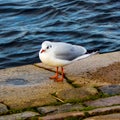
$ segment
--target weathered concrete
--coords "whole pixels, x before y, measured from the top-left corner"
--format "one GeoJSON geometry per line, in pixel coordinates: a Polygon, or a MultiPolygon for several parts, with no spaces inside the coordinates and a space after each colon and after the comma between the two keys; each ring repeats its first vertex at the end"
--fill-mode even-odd
{"type": "MultiPolygon", "coordinates": [[[[78,119],[85,117],[89,115],[90,116],[94,116],[98,115],[109,114],[111,113],[113,115],[112,113],[114,113],[120,112],[120,106],[111,106],[113,107],[98,108],[93,110],[80,112],[76,111],[63,113],[59,113],[45,116],[46,117],[39,117],[39,120],[60,120],[68,118],[74,118],[72,119],[77,118],[75,119],[79,118],[78,119]]],[[[90,120],[94,120],[94,119],[92,119],[90,118],[94,118],[94,117],[90,117],[84,120],[88,120],[91,119],[90,120]]],[[[116,117],[114,118],[120,118],[118,117],[119,115],[116,117]]],[[[112,118],[114,117],[110,117],[110,116],[107,118],[112,118]]],[[[96,120],[97,120],[96,117],[95,117],[95,120],[96,120]]],[[[115,115],[117,114],[113,114],[115,115]]]]}
{"type": "Polygon", "coordinates": [[[8,110],[7,106],[1,103],[0,104],[0,115],[3,114],[7,113],[8,111],[8,110]]]}
{"type": "MultiPolygon", "coordinates": [[[[38,108],[38,111],[43,114],[48,114],[44,117],[39,117],[39,119],[53,119],[51,120],[76,117],[80,118],[87,117],[87,115],[98,115],[111,113],[120,112],[120,108],[118,104],[120,104],[119,86],[120,84],[120,52],[113,52],[115,53],[99,54],[76,62],[65,67],[65,71],[67,80],[66,79],[62,82],[57,83],[48,78],[53,75],[55,70],[54,68],[41,64],[36,64],[36,66],[32,65],[26,65],[24,66],[5,69],[0,70],[0,103],[4,103],[6,108],[13,109],[18,109],[30,107],[34,107],[38,108]],[[113,95],[117,95],[112,97],[104,98],[99,98],[96,100],[91,100],[84,102],[82,102],[89,99],[93,96],[98,95],[101,90],[104,94],[113,95]],[[52,106],[51,102],[52,103],[56,103],[58,101],[62,103],[69,102],[79,102],[82,104],[65,104],[57,106],[52,106]],[[94,109],[92,108],[96,108],[96,109],[88,111],[83,111],[89,109],[94,109]],[[100,91],[99,91],[93,87],[97,87],[100,91]],[[77,111],[71,112],[67,112],[69,111],[75,110],[77,111]],[[73,85],[78,87],[80,88],[74,88],[73,85]],[[97,108],[95,107],[104,107],[106,108],[97,108]],[[82,110],[82,112],[78,112],[78,110],[82,110]],[[113,107],[106,107],[107,106],[111,106],[113,107]],[[49,105],[45,107],[42,106],[49,105]],[[118,105],[114,107],[113,105],[118,105]],[[68,113],[62,113],[66,112],[68,113]]],[[[17,118],[15,118],[17,114],[1,116],[0,118],[3,120],[10,118],[13,120],[16,119],[28,119],[24,113],[19,113],[17,118]]],[[[0,109],[3,110],[3,105],[0,109]]],[[[5,113],[0,113],[3,114],[5,113]]],[[[29,116],[30,117],[33,115],[29,116]]]]}
{"type": "Polygon", "coordinates": [[[91,95],[95,95],[99,92],[94,88],[90,87],[82,87],[80,88],[74,88],[66,90],[63,90],[57,93],[56,95],[61,99],[67,102],[67,101],[82,100],[87,98],[91,96],[91,95]]]}
{"type": "Polygon", "coordinates": [[[41,114],[53,114],[65,112],[74,111],[72,110],[76,111],[80,111],[79,110],[84,108],[85,107],[80,104],[72,104],[68,103],[66,104],[65,104],[57,106],[51,106],[39,107],[38,110],[41,114]]]}
{"type": "Polygon", "coordinates": [[[86,85],[97,86],[113,84],[120,84],[120,52],[113,52],[115,53],[100,54],[92,56],[88,58],[74,63],[66,67],[66,74],[67,78],[71,80],[75,85],[80,86],[86,85]],[[70,68],[74,68],[74,70],[72,69],[70,68]]]}
{"type": "Polygon", "coordinates": [[[120,85],[110,85],[106,86],[102,86],[98,88],[105,94],[109,95],[113,95],[120,94],[120,85]]]}
{"type": "Polygon", "coordinates": [[[97,116],[93,117],[90,117],[83,120],[120,120],[120,113],[113,113],[115,114],[102,115],[97,116]]]}
{"type": "Polygon", "coordinates": [[[84,112],[68,112],[64,113],[60,113],[53,115],[48,115],[44,117],[39,117],[39,119],[37,120],[64,120],[66,118],[76,117],[83,118],[85,116],[84,112]]]}
{"type": "Polygon", "coordinates": [[[100,54],[99,54],[89,57],[86,59],[81,60],[74,63],[66,67],[66,73],[68,77],[73,76],[78,76],[83,75],[83,73],[91,72],[90,73],[97,71],[99,68],[106,67],[116,62],[120,62],[120,52],[112,52],[114,53],[100,54]]]}
{"type": "Polygon", "coordinates": [[[106,98],[102,98],[92,101],[88,101],[84,103],[85,105],[93,107],[102,107],[109,106],[116,105],[120,104],[120,96],[113,96],[111,97],[106,98]]]}
{"type": "Polygon", "coordinates": [[[93,110],[88,111],[88,114],[91,116],[100,115],[104,114],[117,113],[119,112],[120,114],[120,105],[118,106],[114,106],[102,108],[98,108],[93,110]]]}
{"type": "Polygon", "coordinates": [[[11,108],[17,109],[22,108],[38,106],[49,104],[57,101],[56,100],[56,99],[51,96],[51,94],[59,91],[68,89],[72,88],[71,85],[70,85],[65,81],[62,83],[58,83],[51,80],[50,80],[48,76],[50,76],[55,73],[52,73],[43,69],[38,68],[32,65],[28,65],[24,66],[0,70],[0,77],[1,75],[0,82],[0,102],[4,102],[5,104],[11,108]]]}
{"type": "Polygon", "coordinates": [[[0,116],[0,120],[24,120],[28,118],[33,117],[37,115],[39,115],[39,113],[28,111],[26,111],[26,112],[14,114],[2,116],[0,116]]]}
{"type": "MultiPolygon", "coordinates": [[[[90,57],[86,59],[81,60],[73,63],[69,65],[64,67],[65,69],[65,74],[66,76],[74,85],[79,86],[87,85],[96,86],[106,85],[113,84],[120,84],[120,51],[111,53],[103,54],[98,54],[90,57]]],[[[50,70],[55,71],[55,69],[53,67],[47,66],[43,64],[39,63],[40,64],[35,64],[36,66],[44,68],[50,70]]]]}

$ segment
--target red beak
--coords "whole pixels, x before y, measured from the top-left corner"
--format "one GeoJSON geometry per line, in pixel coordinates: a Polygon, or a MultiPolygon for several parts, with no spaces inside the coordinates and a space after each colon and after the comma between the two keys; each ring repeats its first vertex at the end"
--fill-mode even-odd
{"type": "Polygon", "coordinates": [[[43,50],[42,48],[41,53],[45,52],[44,48],[43,50]]]}

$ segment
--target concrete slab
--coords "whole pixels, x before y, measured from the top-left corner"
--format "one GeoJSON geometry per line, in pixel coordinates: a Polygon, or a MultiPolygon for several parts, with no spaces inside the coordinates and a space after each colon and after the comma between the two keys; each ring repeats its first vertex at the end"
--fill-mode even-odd
{"type": "Polygon", "coordinates": [[[115,95],[120,94],[120,85],[116,85],[112,84],[114,85],[103,86],[99,87],[99,90],[101,90],[103,94],[110,95],[115,95]]]}
{"type": "Polygon", "coordinates": [[[116,106],[112,106],[103,108],[98,108],[93,110],[87,111],[90,116],[93,116],[106,114],[110,113],[108,114],[112,113],[110,114],[115,113],[119,113],[120,111],[120,105],[116,106]]]}
{"type": "Polygon", "coordinates": [[[85,120],[107,120],[105,119],[110,120],[120,120],[120,113],[113,113],[115,114],[102,115],[91,117],[84,119],[85,120]]]}
{"type": "Polygon", "coordinates": [[[120,115],[119,111],[120,113],[120,106],[111,106],[113,107],[98,108],[93,110],[87,111],[81,111],[83,112],[79,111],[75,111],[63,113],[59,113],[45,116],[46,117],[39,117],[39,120],[58,120],[69,119],[73,119],[78,120],[76,119],[81,119],[85,118],[84,120],[102,120],[108,119],[109,120],[109,119],[112,120],[119,120],[120,115]],[[95,117],[90,117],[86,118],[87,116],[93,116],[95,117]],[[105,114],[110,114],[108,115],[103,115],[105,114]],[[99,115],[100,117],[100,119],[99,119],[99,115]]]}
{"type": "Polygon", "coordinates": [[[49,76],[52,76],[54,73],[47,71],[43,69],[38,68],[32,65],[28,65],[24,66],[5,69],[0,70],[0,101],[11,108],[17,109],[29,107],[40,106],[56,102],[56,99],[51,96],[51,94],[62,90],[64,89],[68,89],[73,88],[65,81],[65,79],[63,83],[58,83],[51,80],[49,80],[49,76]]]}
{"type": "Polygon", "coordinates": [[[44,117],[39,117],[38,120],[59,120],[70,119],[74,119],[74,117],[79,117],[77,118],[82,119],[84,116],[85,118],[85,116],[84,112],[68,112],[64,113],[60,113],[53,115],[48,115],[44,117]]]}
{"type": "MultiPolygon", "coordinates": [[[[28,65],[24,66],[5,69],[0,70],[0,102],[3,103],[11,108],[15,108],[16,109],[29,107],[40,106],[56,102],[55,98],[50,95],[53,93],[58,93],[61,91],[68,91],[73,88],[73,87],[64,80],[64,82],[62,83],[58,83],[51,80],[49,80],[49,77],[53,75],[54,73],[50,71],[54,71],[55,69],[51,67],[43,65],[41,62],[40,64],[36,64],[36,66],[32,65],[28,65]]],[[[104,54],[100,54],[92,56],[86,59],[81,60],[67,66],[65,68],[66,77],[74,84],[78,86],[97,86],[109,84],[120,84],[120,79],[119,75],[120,71],[120,51],[111,53],[104,54]]]]}
{"type": "MultiPolygon", "coordinates": [[[[79,86],[87,85],[96,86],[106,85],[113,84],[120,84],[120,51],[116,52],[115,52],[103,54],[97,54],[93,56],[81,60],[73,63],[69,65],[64,67],[65,69],[65,74],[66,76],[74,85],[79,86]]],[[[34,64],[39,67],[40,67],[54,71],[55,69],[53,67],[47,66],[41,63],[42,64],[38,63],[40,64],[34,64]]]]}
{"type": "Polygon", "coordinates": [[[67,78],[73,81],[73,84],[77,82],[78,84],[79,82],[79,86],[85,85],[98,86],[110,84],[120,84],[120,73],[119,75],[120,67],[120,52],[112,52],[114,53],[99,54],[92,56],[86,59],[84,59],[80,61],[78,61],[66,67],[67,74],[66,72],[66,74],[67,78]]]}
{"type": "Polygon", "coordinates": [[[84,102],[84,103],[86,106],[97,107],[101,107],[110,106],[119,105],[120,103],[120,96],[111,96],[113,97],[101,98],[100,98],[96,100],[84,102]]]}
{"type": "Polygon", "coordinates": [[[24,112],[15,114],[8,115],[0,116],[0,120],[24,120],[29,118],[32,117],[39,115],[39,113],[28,111],[24,112]]]}
{"type": "Polygon", "coordinates": [[[7,106],[1,103],[0,104],[0,115],[3,114],[7,113],[8,111],[8,110],[7,106]]]}
{"type": "Polygon", "coordinates": [[[66,74],[70,76],[71,75],[75,75],[73,76],[78,75],[83,75],[84,72],[88,72],[90,71],[94,72],[98,70],[99,68],[109,66],[109,65],[114,63],[116,62],[120,62],[120,51],[116,52],[115,52],[103,54],[97,54],[93,56],[89,57],[85,59],[83,59],[72,64],[66,67],[66,72],[67,70],[66,74]]]}
{"type": "Polygon", "coordinates": [[[72,101],[76,101],[81,100],[81,101],[86,99],[93,95],[97,95],[98,93],[98,92],[95,88],[89,87],[82,87],[80,88],[73,88],[75,89],[71,88],[73,89],[63,90],[61,91],[56,94],[58,98],[59,98],[65,101],[66,102],[72,101]]]}
{"type": "Polygon", "coordinates": [[[84,108],[84,106],[80,104],[76,104],[66,103],[68,104],[64,104],[56,106],[49,106],[39,107],[38,110],[41,114],[48,114],[46,115],[50,114],[54,114],[52,115],[59,113],[67,112],[72,111],[79,111],[79,110],[84,108]]]}

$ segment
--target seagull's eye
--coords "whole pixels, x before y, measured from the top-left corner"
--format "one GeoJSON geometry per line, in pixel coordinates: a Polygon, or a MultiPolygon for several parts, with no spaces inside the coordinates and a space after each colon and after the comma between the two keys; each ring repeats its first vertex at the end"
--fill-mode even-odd
{"type": "Polygon", "coordinates": [[[51,48],[53,46],[49,45],[51,46],[47,46],[47,49],[51,48]]]}
{"type": "Polygon", "coordinates": [[[47,49],[49,49],[49,46],[47,46],[47,49]]]}

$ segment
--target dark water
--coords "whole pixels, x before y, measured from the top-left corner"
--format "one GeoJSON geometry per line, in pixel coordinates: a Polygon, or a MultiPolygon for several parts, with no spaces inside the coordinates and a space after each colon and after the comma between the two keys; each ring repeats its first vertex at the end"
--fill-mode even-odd
{"type": "Polygon", "coordinates": [[[53,41],[62,41],[75,44],[82,45],[89,50],[96,49],[100,49],[100,53],[115,51],[120,51],[120,0],[0,0],[0,68],[4,68],[24,64],[34,63],[39,61],[38,54],[40,48],[41,43],[46,40],[53,41]]]}

